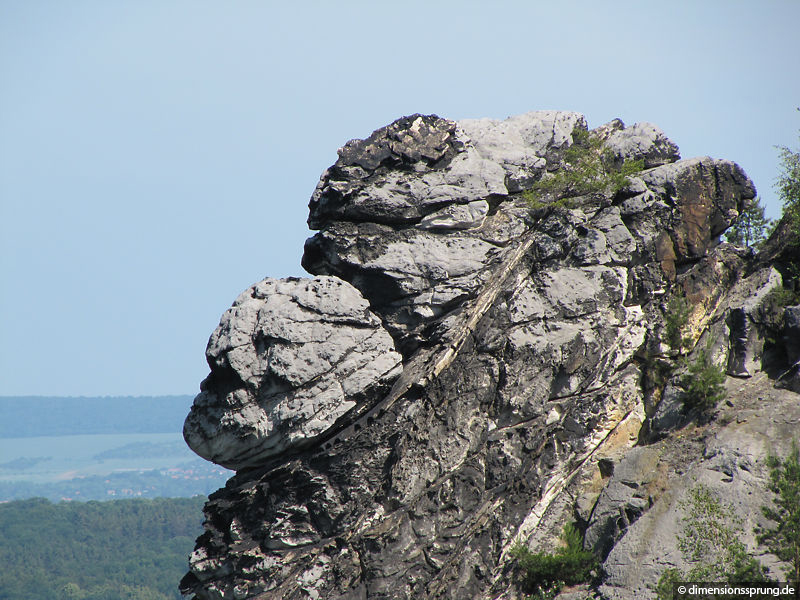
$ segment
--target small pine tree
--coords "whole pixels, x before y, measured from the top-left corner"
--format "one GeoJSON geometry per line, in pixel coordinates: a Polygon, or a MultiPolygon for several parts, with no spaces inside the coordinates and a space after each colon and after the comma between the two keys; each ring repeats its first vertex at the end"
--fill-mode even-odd
{"type": "Polygon", "coordinates": [[[564,527],[561,538],[564,545],[553,554],[541,553],[533,553],[526,547],[520,544],[515,545],[510,554],[516,561],[523,574],[522,588],[541,597],[554,597],[563,586],[587,582],[591,580],[595,571],[599,569],[599,564],[595,556],[589,551],[583,549],[583,536],[573,523],[567,523],[564,527]]]}
{"type": "Polygon", "coordinates": [[[800,582],[800,451],[796,439],[787,457],[783,461],[771,455],[767,463],[770,468],[770,490],[777,495],[773,507],[762,507],[765,516],[776,523],[774,528],[767,530],[759,530],[759,543],[765,543],[778,558],[789,563],[786,573],[787,577],[796,582],[800,582]]]}
{"type": "Polygon", "coordinates": [[[760,198],[754,198],[745,201],[741,212],[737,220],[731,227],[726,236],[728,242],[735,244],[758,249],[766,238],[768,232],[772,224],[771,220],[765,217],[765,208],[761,203],[760,198]]]}
{"type": "Polygon", "coordinates": [[[602,139],[587,130],[576,128],[572,133],[573,144],[564,152],[562,166],[557,172],[547,174],[535,183],[524,195],[533,209],[540,209],[549,205],[570,207],[567,198],[604,192],[615,194],[627,185],[631,176],[644,169],[644,160],[625,160],[621,165],[617,165],[615,158],[603,145],[602,139]]]}
{"type": "Polygon", "coordinates": [[[697,408],[701,414],[706,414],[713,410],[726,395],[724,384],[726,377],[725,371],[713,363],[710,348],[699,349],[696,360],[689,365],[687,374],[682,378],[681,383],[684,389],[683,403],[686,408],[690,409],[697,408]]]}
{"type": "Polygon", "coordinates": [[[685,296],[681,293],[677,293],[668,302],[665,315],[665,340],[672,349],[682,353],[683,349],[687,347],[691,344],[691,338],[685,335],[685,328],[689,320],[689,303],[685,296]]]}

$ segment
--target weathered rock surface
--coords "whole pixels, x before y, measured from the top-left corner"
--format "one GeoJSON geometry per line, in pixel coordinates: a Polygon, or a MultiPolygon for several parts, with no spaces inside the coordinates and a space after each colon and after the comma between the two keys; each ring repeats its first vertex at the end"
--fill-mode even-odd
{"type": "Polygon", "coordinates": [[[617,119],[600,129],[605,142],[605,146],[620,160],[642,160],[646,169],[674,162],[680,159],[679,149],[658,127],[650,123],[638,123],[626,128],[622,122],[617,119]]]}
{"type": "Polygon", "coordinates": [[[675,563],[675,503],[697,473],[722,490],[734,467],[745,486],[736,497],[741,513],[757,512],[766,495],[745,492],[763,483],[763,454],[784,449],[797,394],[774,390],[766,373],[785,372],[796,349],[772,331],[777,321],[768,296],[782,279],[767,260],[718,240],[756,189],[736,163],[708,158],[680,160],[677,147],[652,124],[626,126],[617,120],[595,130],[617,162],[642,159],[646,168],[622,186],[531,210],[523,195],[543,174],[563,168],[564,154],[586,122],[577,112],[538,111],[500,121],[484,119],[455,122],[433,116],[408,116],[340,148],[338,161],[324,173],[310,201],[309,225],[318,231],[306,244],[303,265],[316,279],[261,282],[240,296],[208,343],[211,372],[186,423],[186,438],[199,454],[240,471],[206,504],[206,532],[200,537],[181,588],[198,599],[391,598],[520,598],[508,552],[515,541],[550,551],[566,521],[576,520],[586,532],[586,545],[604,559],[608,577],[598,592],[617,598],[649,598],[663,566],[675,563]],[[692,303],[685,335],[696,348],[709,346],[714,360],[729,369],[732,404],[709,422],[683,410],[679,354],[662,342],[668,299],[679,292],[692,303]],[[781,417],[768,415],[753,397],[781,405],[781,417]],[[698,431],[699,441],[685,442],[688,431],[698,431]],[[740,413],[755,429],[740,428],[740,413]],[[659,559],[659,543],[671,553],[659,559]]]}
{"type": "Polygon", "coordinates": [[[337,278],[323,276],[313,279],[265,279],[242,293],[222,318],[219,326],[211,336],[206,353],[211,373],[203,383],[184,428],[184,436],[189,446],[202,457],[234,470],[260,465],[268,457],[312,442],[377,389],[382,389],[401,372],[400,357],[394,350],[393,341],[357,290],[337,278]]]}
{"type": "MultiPolygon", "coordinates": [[[[677,540],[688,509],[682,503],[690,489],[699,484],[707,486],[740,522],[741,538],[751,552],[778,577],[777,561],[755,542],[754,527],[768,525],[759,508],[771,503],[771,494],[767,491],[768,473],[766,458],[769,452],[783,457],[788,453],[791,439],[800,432],[800,405],[797,394],[776,389],[763,372],[757,374],[752,381],[728,380],[728,388],[734,406],[724,406],[718,418],[710,424],[686,427],[673,439],[667,438],[643,449],[659,458],[651,471],[642,470],[633,478],[639,498],[652,506],[634,522],[621,525],[624,535],[615,543],[603,565],[608,576],[601,590],[607,598],[626,599],[637,597],[653,597],[652,591],[664,569],[670,567],[688,570],[691,566],[679,550],[677,540]]],[[[622,497],[598,502],[598,506],[603,506],[598,525],[615,511],[626,516],[637,493],[631,490],[630,498],[622,497]]],[[[613,478],[608,489],[620,487],[613,478]]]]}

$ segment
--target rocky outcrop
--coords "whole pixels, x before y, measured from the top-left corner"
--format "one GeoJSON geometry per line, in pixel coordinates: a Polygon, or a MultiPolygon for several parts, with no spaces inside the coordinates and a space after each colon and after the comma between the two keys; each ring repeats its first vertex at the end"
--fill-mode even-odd
{"type": "MultiPolygon", "coordinates": [[[[606,598],[650,597],[661,573],[668,567],[688,570],[691,566],[676,543],[684,521],[689,516],[684,501],[688,491],[698,485],[707,486],[730,512],[730,524],[740,531],[742,540],[753,554],[779,578],[776,558],[757,545],[754,533],[755,526],[769,526],[760,509],[771,502],[765,465],[768,454],[786,456],[800,425],[800,405],[797,394],[777,389],[764,373],[760,372],[750,380],[730,379],[727,383],[729,398],[713,422],[705,424],[691,424],[672,437],[635,450],[644,453],[652,462],[643,469],[639,460],[620,477],[615,472],[595,509],[598,518],[593,527],[604,525],[614,533],[602,539],[615,541],[603,565],[608,576],[601,589],[606,598]],[[608,491],[624,487],[629,488],[626,495],[603,497],[608,491]],[[640,506],[649,507],[644,511],[635,511],[640,506]]],[[[622,459],[621,466],[640,456],[633,454],[622,459]]]]}
{"type": "Polygon", "coordinates": [[[242,293],[223,317],[209,341],[206,354],[212,372],[202,384],[184,428],[184,436],[189,446],[202,457],[229,468],[238,470],[262,464],[268,457],[310,444],[346,413],[354,411],[371,394],[377,393],[399,374],[401,360],[390,337],[358,291],[340,279],[322,276],[309,280],[287,279],[281,280],[265,279],[242,293]]]}
{"type": "MultiPolygon", "coordinates": [[[[682,453],[682,436],[698,419],[682,409],[678,353],[663,342],[666,301],[679,292],[692,307],[684,333],[691,346],[710,347],[715,361],[728,367],[737,385],[770,388],[763,362],[773,351],[765,341],[770,290],[780,283],[780,273],[742,249],[718,241],[756,189],[736,163],[708,158],[680,160],[677,147],[654,125],[612,122],[593,131],[604,143],[612,164],[641,159],[646,168],[622,185],[547,204],[553,197],[530,206],[524,194],[546,174],[564,168],[565,153],[587,124],[577,112],[540,111],[499,121],[486,119],[455,122],[435,116],[407,116],[341,148],[337,162],[324,173],[310,201],[309,225],[318,231],[306,244],[303,264],[315,279],[263,281],[241,295],[212,336],[207,353],[211,369],[185,425],[186,440],[199,454],[239,471],[206,505],[206,532],[200,537],[181,589],[199,599],[272,598],[518,598],[508,551],[517,540],[535,549],[551,547],[566,521],[576,520],[586,531],[586,544],[605,560],[609,575],[600,591],[618,598],[648,597],[663,565],[641,527],[672,509],[666,489],[739,451],[757,480],[768,437],[752,456],[731,428],[704,424],[705,437],[682,453]],[[636,584],[634,558],[645,561],[636,584]]],[[[791,403],[794,392],[783,390],[780,402],[791,403]]]]}
{"type": "Polygon", "coordinates": [[[638,123],[626,128],[620,119],[616,119],[610,123],[599,128],[598,133],[605,142],[605,147],[612,152],[618,161],[631,160],[642,160],[646,169],[674,162],[680,159],[679,149],[672,141],[668,139],[660,129],[651,123],[638,123]]]}

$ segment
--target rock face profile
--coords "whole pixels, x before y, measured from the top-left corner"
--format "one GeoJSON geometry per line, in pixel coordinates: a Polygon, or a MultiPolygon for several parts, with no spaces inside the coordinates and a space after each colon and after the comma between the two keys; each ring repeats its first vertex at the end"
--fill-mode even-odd
{"type": "Polygon", "coordinates": [[[688,567],[677,541],[688,491],[699,482],[730,502],[743,523],[743,540],[773,568],[780,565],[757,544],[752,526],[765,524],[760,507],[769,502],[767,454],[784,455],[800,429],[798,308],[778,306],[773,299],[786,273],[779,242],[769,241],[761,255],[720,241],[756,188],[734,162],[706,157],[681,159],[676,145],[651,123],[625,126],[619,119],[590,131],[582,114],[542,110],[506,119],[451,121],[434,115],[405,117],[339,149],[339,159],[324,173],[310,200],[308,224],[317,233],[306,242],[302,264],[313,278],[265,279],[239,295],[212,335],[206,353],[210,369],[183,428],[187,444],[202,457],[237,471],[226,487],[211,495],[205,508],[206,522],[180,589],[198,600],[258,599],[523,599],[510,549],[519,542],[534,551],[553,551],[565,523],[574,522],[604,567],[586,594],[599,598],[655,598],[655,586],[666,567],[688,567]],[[727,371],[728,400],[710,414],[687,410],[683,403],[686,366],[703,353],[727,371]],[[587,136],[598,141],[609,174],[636,164],[637,168],[588,188],[559,182],[587,136]],[[677,346],[668,333],[676,300],[688,307],[677,346]]]}
{"type": "Polygon", "coordinates": [[[344,414],[354,409],[365,397],[396,377],[401,370],[401,357],[394,349],[394,342],[358,291],[340,278],[322,276],[309,280],[287,279],[283,280],[265,279],[245,291],[224,315],[208,344],[207,353],[211,374],[203,384],[185,425],[185,438],[190,447],[202,457],[235,470],[260,465],[267,457],[310,443],[327,430],[344,414]]]}

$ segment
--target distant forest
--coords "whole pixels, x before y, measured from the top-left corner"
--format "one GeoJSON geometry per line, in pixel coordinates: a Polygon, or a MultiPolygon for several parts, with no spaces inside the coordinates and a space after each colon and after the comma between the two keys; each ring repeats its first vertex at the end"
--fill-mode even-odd
{"type": "Polygon", "coordinates": [[[180,432],[194,396],[132,397],[0,397],[0,438],[93,434],[164,433],[180,432]]]}
{"type": "Polygon", "coordinates": [[[187,568],[187,558],[193,549],[195,539],[202,531],[204,497],[140,500],[124,500],[104,502],[65,502],[54,504],[42,498],[0,504],[0,594],[0,600],[179,600],[177,585],[187,568]]]}

